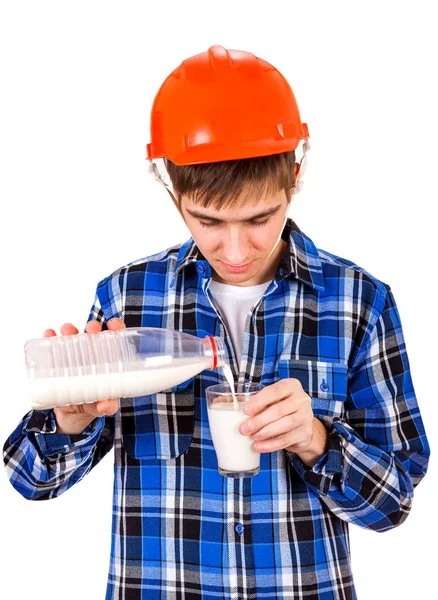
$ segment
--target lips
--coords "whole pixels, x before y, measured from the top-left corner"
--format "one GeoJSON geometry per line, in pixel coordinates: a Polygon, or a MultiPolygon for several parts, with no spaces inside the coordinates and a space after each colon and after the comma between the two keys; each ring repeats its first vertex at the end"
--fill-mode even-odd
{"type": "Polygon", "coordinates": [[[251,265],[252,261],[243,265],[237,266],[226,263],[225,262],[223,263],[227,271],[234,273],[238,273],[246,271],[251,265]]]}

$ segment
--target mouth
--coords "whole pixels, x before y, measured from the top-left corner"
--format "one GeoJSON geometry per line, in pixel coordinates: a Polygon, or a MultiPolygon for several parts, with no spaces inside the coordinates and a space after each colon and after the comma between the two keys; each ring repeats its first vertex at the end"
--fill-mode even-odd
{"type": "Polygon", "coordinates": [[[242,265],[232,265],[221,261],[229,273],[238,273],[246,271],[251,265],[253,261],[250,262],[242,265]]]}

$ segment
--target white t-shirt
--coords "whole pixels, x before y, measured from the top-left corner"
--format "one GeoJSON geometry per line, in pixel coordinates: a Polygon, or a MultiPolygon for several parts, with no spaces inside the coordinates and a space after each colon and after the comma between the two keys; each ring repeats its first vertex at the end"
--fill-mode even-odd
{"type": "Polygon", "coordinates": [[[220,283],[216,281],[212,280],[209,288],[220,311],[222,317],[230,334],[239,364],[240,364],[243,342],[244,329],[246,318],[249,312],[265,291],[269,286],[271,281],[253,286],[243,287],[220,283]]]}

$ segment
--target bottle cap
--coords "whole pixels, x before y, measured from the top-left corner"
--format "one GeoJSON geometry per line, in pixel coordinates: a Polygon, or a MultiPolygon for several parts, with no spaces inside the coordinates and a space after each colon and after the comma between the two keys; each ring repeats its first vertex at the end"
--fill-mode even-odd
{"type": "Polygon", "coordinates": [[[216,343],[214,337],[210,336],[207,336],[207,338],[210,342],[212,348],[213,354],[213,362],[212,369],[214,370],[217,368],[218,364],[218,353],[216,343]]]}

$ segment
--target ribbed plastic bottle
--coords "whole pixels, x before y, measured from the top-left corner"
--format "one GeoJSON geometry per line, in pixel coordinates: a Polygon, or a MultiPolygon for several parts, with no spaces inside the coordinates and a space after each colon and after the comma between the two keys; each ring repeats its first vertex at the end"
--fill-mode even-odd
{"type": "Polygon", "coordinates": [[[215,369],[224,365],[224,346],[221,338],[209,336],[201,338],[185,333],[166,329],[146,328],[127,328],[115,331],[108,330],[95,334],[80,334],[56,336],[30,340],[24,345],[25,360],[29,381],[29,395],[33,409],[42,409],[93,402],[110,398],[127,398],[153,394],[173,387],[193,377],[205,369],[215,369]]]}

